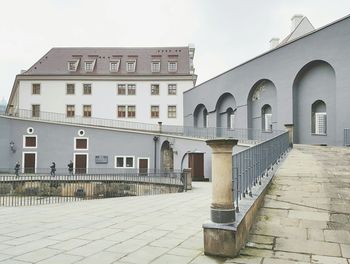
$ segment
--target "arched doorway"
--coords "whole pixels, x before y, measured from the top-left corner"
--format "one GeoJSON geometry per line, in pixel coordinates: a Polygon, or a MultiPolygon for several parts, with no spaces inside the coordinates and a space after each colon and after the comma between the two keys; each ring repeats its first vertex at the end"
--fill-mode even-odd
{"type": "Polygon", "coordinates": [[[173,171],[174,167],[174,156],[173,149],[168,140],[164,141],[161,147],[161,169],[164,171],[173,171]]]}

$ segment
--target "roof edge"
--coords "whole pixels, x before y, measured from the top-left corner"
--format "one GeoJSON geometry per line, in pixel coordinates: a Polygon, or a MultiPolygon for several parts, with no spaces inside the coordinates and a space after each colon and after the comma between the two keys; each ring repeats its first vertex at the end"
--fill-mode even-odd
{"type": "Polygon", "coordinates": [[[303,38],[307,37],[320,31],[324,29],[334,25],[347,19],[350,18],[350,14],[343,17],[325,25],[301,36],[282,45],[263,53],[244,62],[234,67],[227,70],[222,73],[207,80],[197,86],[194,87],[184,92],[184,94],[198,88],[204,84],[217,78],[244,65],[248,63],[266,55],[293,43],[303,38]]]}

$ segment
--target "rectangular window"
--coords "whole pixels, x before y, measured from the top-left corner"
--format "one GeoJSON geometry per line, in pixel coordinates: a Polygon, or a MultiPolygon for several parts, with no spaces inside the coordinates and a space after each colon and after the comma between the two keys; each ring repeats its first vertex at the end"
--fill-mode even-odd
{"type": "Polygon", "coordinates": [[[88,148],[88,142],[87,138],[76,138],[75,141],[75,149],[80,150],[87,150],[88,148]]]}
{"type": "Polygon", "coordinates": [[[77,68],[79,61],[69,61],[68,64],[68,71],[76,71],[77,69],[77,68]]]}
{"type": "Polygon", "coordinates": [[[34,105],[32,105],[32,117],[40,117],[40,105],[36,104],[34,105]]]}
{"type": "Polygon", "coordinates": [[[25,136],[25,146],[23,147],[36,148],[37,146],[37,140],[36,136],[25,136]]]}
{"type": "Polygon", "coordinates": [[[91,105],[83,105],[83,117],[90,117],[92,116],[91,111],[92,113],[92,109],[91,105]]]}
{"type": "Polygon", "coordinates": [[[69,95],[74,95],[75,93],[75,84],[67,84],[66,87],[66,94],[69,95]]]}
{"type": "Polygon", "coordinates": [[[67,105],[66,108],[66,116],[69,117],[74,117],[75,115],[75,105],[67,105]]]}
{"type": "Polygon", "coordinates": [[[127,72],[135,72],[136,68],[136,61],[127,61],[126,64],[126,68],[127,72]]]}
{"type": "Polygon", "coordinates": [[[91,84],[83,84],[83,94],[86,95],[91,95],[92,91],[92,87],[91,84]]]}
{"type": "Polygon", "coordinates": [[[153,61],[151,64],[151,71],[154,72],[160,72],[160,61],[153,61]]]}
{"type": "Polygon", "coordinates": [[[93,70],[94,62],[92,61],[86,61],[85,64],[85,71],[88,72],[92,72],[93,70]]]}
{"type": "Polygon", "coordinates": [[[326,135],[327,133],[327,114],[324,112],[320,112],[322,113],[315,113],[315,134],[322,135],[326,135]]]}
{"type": "Polygon", "coordinates": [[[116,167],[119,168],[123,168],[124,166],[124,157],[116,157],[116,167]]]}
{"type": "Polygon", "coordinates": [[[159,84],[151,84],[151,95],[159,95],[159,84]]]}
{"type": "Polygon", "coordinates": [[[118,118],[125,118],[126,116],[126,106],[124,105],[120,105],[117,107],[118,111],[118,115],[117,113],[118,118]]]}
{"type": "Polygon", "coordinates": [[[236,128],[235,127],[235,115],[234,114],[230,114],[229,128],[232,129],[236,128]]]}
{"type": "Polygon", "coordinates": [[[136,106],[134,105],[129,105],[127,109],[128,109],[128,118],[135,118],[136,116],[136,106]]]}
{"type": "Polygon", "coordinates": [[[168,84],[168,95],[176,95],[177,93],[177,85],[175,84],[168,84]]]}
{"type": "Polygon", "coordinates": [[[128,84],[127,87],[128,91],[128,95],[136,95],[136,84],[128,84]]]}
{"type": "Polygon", "coordinates": [[[36,83],[37,84],[32,84],[32,94],[35,95],[40,95],[40,84],[36,83]]]}
{"type": "Polygon", "coordinates": [[[117,61],[111,61],[110,64],[110,72],[118,72],[119,70],[119,66],[120,62],[119,60],[117,61]]]}
{"type": "Polygon", "coordinates": [[[168,118],[176,118],[176,107],[175,105],[172,105],[168,106],[168,118]]]}
{"type": "Polygon", "coordinates": [[[272,114],[265,114],[265,129],[263,130],[268,131],[272,131],[272,114]]]}
{"type": "Polygon", "coordinates": [[[168,64],[168,72],[176,72],[177,70],[177,62],[175,61],[169,61],[168,64]]]}
{"type": "Polygon", "coordinates": [[[124,84],[118,84],[118,95],[125,95],[126,93],[126,85],[124,84]]]}
{"type": "Polygon", "coordinates": [[[132,157],[126,157],[125,160],[125,164],[127,168],[133,168],[134,166],[134,158],[132,157]]]}
{"type": "Polygon", "coordinates": [[[152,105],[151,108],[151,118],[159,118],[159,106],[152,105]]]}
{"type": "Polygon", "coordinates": [[[134,157],[132,156],[115,156],[115,167],[118,168],[134,168],[134,157]]]}

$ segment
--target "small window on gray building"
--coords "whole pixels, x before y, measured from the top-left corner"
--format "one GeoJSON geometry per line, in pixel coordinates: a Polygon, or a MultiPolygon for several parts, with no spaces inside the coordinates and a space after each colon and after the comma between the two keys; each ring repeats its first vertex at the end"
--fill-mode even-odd
{"type": "Polygon", "coordinates": [[[321,100],[316,100],[312,105],[312,111],[311,122],[312,134],[321,135],[326,135],[327,133],[327,115],[326,106],[325,102],[321,100]]]}
{"type": "Polygon", "coordinates": [[[262,123],[262,130],[266,132],[268,132],[272,131],[272,109],[270,105],[267,104],[263,106],[261,111],[262,123]]]}
{"type": "Polygon", "coordinates": [[[75,149],[78,150],[87,150],[88,148],[88,139],[86,138],[76,138],[75,141],[75,149]]]}

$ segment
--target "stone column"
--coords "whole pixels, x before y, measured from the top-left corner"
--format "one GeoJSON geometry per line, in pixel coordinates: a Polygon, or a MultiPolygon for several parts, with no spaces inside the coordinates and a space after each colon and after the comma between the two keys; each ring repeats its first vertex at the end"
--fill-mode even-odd
{"type": "Polygon", "coordinates": [[[237,144],[238,140],[232,139],[215,139],[205,141],[212,149],[212,193],[211,216],[211,222],[207,223],[203,225],[204,233],[204,250],[205,254],[229,257],[233,257],[236,253],[235,246],[235,237],[233,225],[235,218],[235,210],[233,204],[232,181],[232,147],[237,144]]]}

